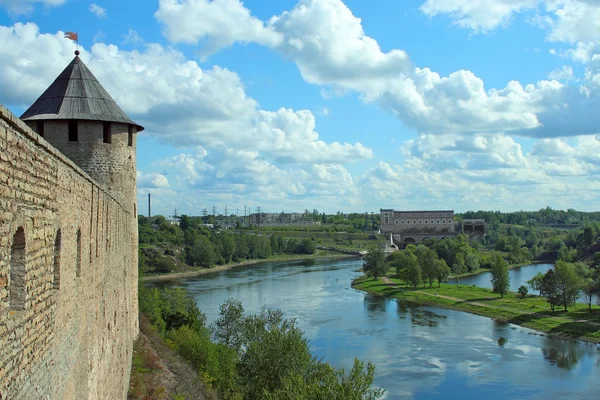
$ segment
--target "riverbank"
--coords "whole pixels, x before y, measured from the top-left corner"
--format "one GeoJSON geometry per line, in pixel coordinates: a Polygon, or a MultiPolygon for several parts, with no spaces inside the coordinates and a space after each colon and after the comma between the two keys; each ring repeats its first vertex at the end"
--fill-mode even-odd
{"type": "Polygon", "coordinates": [[[517,293],[510,292],[503,298],[495,294],[489,289],[472,286],[457,286],[453,284],[442,284],[441,287],[411,288],[404,287],[400,280],[392,278],[384,277],[377,280],[369,279],[363,276],[354,280],[351,287],[376,295],[399,299],[419,304],[439,307],[463,311],[522,326],[556,337],[567,337],[593,343],[600,343],[600,307],[594,306],[594,313],[590,314],[581,304],[579,308],[566,312],[562,311],[549,312],[545,299],[531,295],[522,300],[517,293]]]}
{"type": "Polygon", "coordinates": [[[168,281],[172,280],[185,279],[219,272],[242,266],[250,266],[265,263],[283,261],[298,261],[305,260],[328,259],[334,259],[353,258],[357,256],[341,253],[319,253],[311,255],[285,255],[264,259],[248,260],[241,262],[215,266],[211,268],[206,268],[190,271],[141,276],[140,281],[147,282],[168,281]]]}

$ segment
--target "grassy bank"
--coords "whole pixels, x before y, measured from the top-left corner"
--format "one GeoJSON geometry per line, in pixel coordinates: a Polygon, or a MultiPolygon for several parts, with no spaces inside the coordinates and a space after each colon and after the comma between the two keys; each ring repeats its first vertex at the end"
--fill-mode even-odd
{"type": "Polygon", "coordinates": [[[375,280],[371,278],[361,277],[354,281],[352,287],[370,293],[417,303],[468,312],[516,324],[555,336],[569,337],[600,344],[600,307],[594,306],[591,314],[582,303],[567,312],[561,311],[551,312],[544,298],[533,296],[529,296],[523,299],[516,293],[510,292],[503,298],[488,289],[472,286],[442,284],[440,288],[436,287],[407,288],[400,280],[386,277],[375,280]]]}
{"type": "Polygon", "coordinates": [[[317,251],[316,253],[311,255],[303,254],[286,254],[274,256],[267,259],[260,259],[248,260],[241,262],[215,266],[211,268],[200,268],[189,271],[158,274],[147,275],[140,278],[141,281],[147,282],[164,281],[189,278],[202,275],[214,273],[231,269],[236,267],[256,265],[271,262],[304,260],[323,259],[335,259],[352,258],[355,256],[341,253],[325,251],[317,251]]]}

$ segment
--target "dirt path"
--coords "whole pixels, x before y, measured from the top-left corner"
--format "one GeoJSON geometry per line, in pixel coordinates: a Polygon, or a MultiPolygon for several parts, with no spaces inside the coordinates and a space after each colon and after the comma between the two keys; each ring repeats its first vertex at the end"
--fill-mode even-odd
{"type": "MultiPolygon", "coordinates": [[[[442,298],[460,303],[465,303],[479,306],[511,312],[518,312],[524,314],[539,316],[547,318],[551,318],[557,321],[564,322],[578,322],[600,327],[600,323],[587,320],[577,320],[556,316],[552,316],[535,311],[528,311],[515,309],[513,308],[475,302],[454,297],[435,293],[435,294],[422,291],[414,291],[417,293],[432,297],[437,297],[442,298]]],[[[399,287],[399,286],[387,277],[383,277],[382,280],[390,286],[399,287]]]]}

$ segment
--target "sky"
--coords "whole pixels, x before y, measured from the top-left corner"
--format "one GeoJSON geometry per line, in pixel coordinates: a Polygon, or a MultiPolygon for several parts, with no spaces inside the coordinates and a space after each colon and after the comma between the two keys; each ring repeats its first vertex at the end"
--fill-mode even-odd
{"type": "Polygon", "coordinates": [[[75,43],[63,37],[66,31],[78,32],[81,58],[125,112],[146,129],[137,136],[138,198],[145,213],[147,193],[152,193],[153,213],[201,215],[203,209],[242,214],[260,208],[265,212],[294,212],[317,209],[321,212],[377,212],[381,207],[402,210],[438,209],[471,210],[536,210],[547,206],[560,209],[598,210],[600,191],[600,0],[244,0],[95,0],[0,0],[0,102],[18,116],[32,104],[74,57],[75,43]]]}

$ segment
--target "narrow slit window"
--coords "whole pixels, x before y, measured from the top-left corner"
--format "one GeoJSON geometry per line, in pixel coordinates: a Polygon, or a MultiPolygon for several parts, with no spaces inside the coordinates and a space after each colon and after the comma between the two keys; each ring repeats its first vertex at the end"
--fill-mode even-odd
{"type": "Polygon", "coordinates": [[[80,277],[81,275],[82,254],[81,237],[81,230],[79,229],[77,230],[76,239],[76,277],[80,277]]]}
{"type": "Polygon", "coordinates": [[[61,230],[59,229],[56,235],[54,247],[53,262],[53,289],[58,290],[60,287],[60,262],[61,240],[61,230]]]}
{"type": "Polygon", "coordinates": [[[68,123],[68,131],[69,141],[72,142],[77,142],[78,140],[78,122],[75,120],[70,120],[68,123]]]}
{"type": "Polygon", "coordinates": [[[24,230],[21,226],[14,235],[11,250],[10,272],[9,281],[9,306],[15,310],[22,310],[25,308],[26,292],[26,270],[25,266],[26,262],[26,242],[24,230]]]}
{"type": "Polygon", "coordinates": [[[128,127],[128,146],[133,146],[133,125],[130,124],[128,127]]]}
{"type": "Polygon", "coordinates": [[[37,121],[36,122],[36,133],[37,133],[42,137],[44,137],[44,122],[39,120],[37,121]]]}
{"type": "Polygon", "coordinates": [[[103,125],[103,142],[108,144],[112,143],[111,123],[109,122],[104,122],[103,125]]]}

